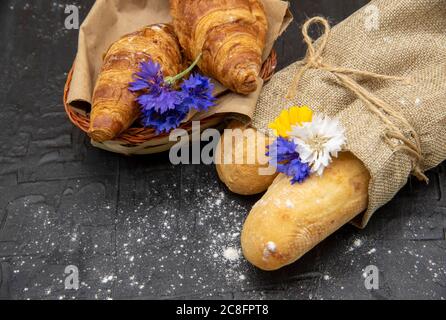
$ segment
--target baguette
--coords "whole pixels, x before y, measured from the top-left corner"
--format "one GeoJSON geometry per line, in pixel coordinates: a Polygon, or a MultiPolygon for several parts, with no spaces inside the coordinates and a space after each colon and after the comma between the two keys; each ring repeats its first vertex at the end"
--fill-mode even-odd
{"type": "Polygon", "coordinates": [[[291,185],[289,178],[283,175],[279,175],[262,199],[254,206],[245,223],[242,234],[242,249],[247,260],[260,269],[270,271],[279,269],[296,261],[322,241],[341,227],[352,220],[367,208],[368,198],[369,172],[359,160],[350,153],[342,153],[326,170],[322,177],[312,176],[302,184],[291,185]]]}

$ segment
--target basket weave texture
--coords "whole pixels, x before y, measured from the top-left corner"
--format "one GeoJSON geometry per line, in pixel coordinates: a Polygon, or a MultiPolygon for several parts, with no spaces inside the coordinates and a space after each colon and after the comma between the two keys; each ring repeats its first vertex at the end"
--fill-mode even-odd
{"type": "MultiPolygon", "coordinates": [[[[170,149],[173,144],[168,138],[169,134],[164,134],[158,135],[155,130],[151,128],[135,127],[131,127],[114,140],[103,143],[99,143],[92,141],[93,146],[112,152],[128,155],[149,154],[163,152],[170,149]]],[[[87,134],[90,126],[90,115],[81,113],[67,103],[67,100],[73,73],[73,67],[68,75],[64,90],[64,104],[65,110],[70,120],[73,124],[87,134]]],[[[260,76],[264,81],[268,81],[273,75],[277,65],[277,56],[274,49],[263,65],[260,76]]],[[[225,119],[225,114],[217,114],[201,120],[201,130],[211,127],[216,126],[225,119]]],[[[192,128],[192,122],[185,122],[180,128],[190,132],[192,128]]]]}

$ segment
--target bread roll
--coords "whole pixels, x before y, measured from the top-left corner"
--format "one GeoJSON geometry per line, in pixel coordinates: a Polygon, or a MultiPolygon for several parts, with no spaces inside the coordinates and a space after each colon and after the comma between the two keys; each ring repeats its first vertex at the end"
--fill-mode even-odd
{"type": "Polygon", "coordinates": [[[175,30],[185,53],[190,60],[194,60],[202,53],[202,58],[199,64],[201,71],[219,81],[228,88],[238,93],[247,94],[257,89],[257,80],[261,68],[263,51],[265,46],[268,23],[263,5],[260,0],[170,0],[175,30]]]}
{"type": "Polygon", "coordinates": [[[291,185],[289,178],[283,175],[279,175],[263,198],[254,206],[245,223],[242,234],[242,247],[245,257],[253,264],[261,269],[270,271],[279,269],[294,262],[334,232],[357,216],[366,209],[368,200],[368,188],[370,177],[369,173],[362,163],[350,153],[342,153],[326,170],[321,177],[312,176],[302,184],[291,185]]]}
{"type": "Polygon", "coordinates": [[[100,73],[93,93],[92,110],[90,117],[90,127],[89,134],[92,139],[98,142],[112,140],[131,126],[140,115],[139,105],[135,100],[136,94],[129,91],[129,83],[133,81],[132,75],[139,71],[141,62],[151,59],[160,64],[165,77],[175,75],[181,72],[183,67],[183,61],[178,41],[174,33],[172,26],[163,24],[148,26],[138,31],[123,37],[112,45],[105,55],[102,69],[100,73]]]}
{"type": "Polygon", "coordinates": [[[228,128],[237,131],[225,131],[219,144],[216,153],[218,162],[216,166],[218,174],[220,178],[232,192],[242,195],[252,195],[265,192],[272,183],[277,175],[276,173],[268,175],[263,175],[259,174],[259,169],[268,167],[268,159],[266,156],[266,147],[274,141],[253,129],[248,128],[238,121],[233,121],[228,128]],[[253,152],[257,155],[254,163],[248,165],[248,152],[253,152]],[[225,149],[225,144],[228,139],[232,139],[232,147],[225,149]],[[237,159],[242,159],[239,164],[235,163],[237,159]],[[233,164],[229,163],[228,159],[232,159],[233,164]]]}

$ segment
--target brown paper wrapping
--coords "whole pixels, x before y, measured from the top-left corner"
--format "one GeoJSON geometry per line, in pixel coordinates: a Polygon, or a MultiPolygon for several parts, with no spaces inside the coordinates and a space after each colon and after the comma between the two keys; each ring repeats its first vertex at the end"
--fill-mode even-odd
{"type": "MultiPolygon", "coordinates": [[[[68,98],[68,105],[84,113],[90,110],[92,95],[95,83],[101,68],[103,56],[111,44],[123,36],[147,25],[158,23],[166,23],[171,21],[169,10],[169,1],[165,0],[97,0],[80,28],[78,50],[73,68],[73,75],[68,98]]],[[[216,91],[220,97],[216,107],[205,114],[195,114],[192,119],[202,119],[216,114],[233,113],[251,119],[254,113],[256,105],[262,86],[254,93],[247,96],[243,96],[232,93],[221,94],[226,90],[217,84],[216,91]]],[[[266,59],[272,50],[275,41],[291,23],[292,17],[288,9],[289,3],[285,1],[275,0],[262,0],[269,20],[269,29],[263,58],[266,59]]]]}

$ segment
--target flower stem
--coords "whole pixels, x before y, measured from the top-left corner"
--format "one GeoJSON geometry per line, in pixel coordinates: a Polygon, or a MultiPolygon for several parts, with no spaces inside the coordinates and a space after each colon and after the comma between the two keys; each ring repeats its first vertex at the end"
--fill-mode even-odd
{"type": "Polygon", "coordinates": [[[165,83],[169,85],[173,85],[178,81],[180,80],[189,73],[193,70],[200,60],[202,56],[202,53],[200,53],[198,57],[196,59],[187,69],[175,76],[171,77],[166,77],[165,79],[165,83]]]}

